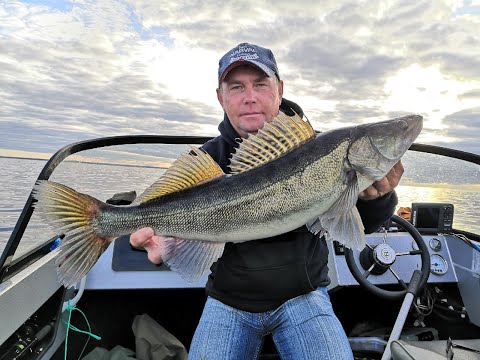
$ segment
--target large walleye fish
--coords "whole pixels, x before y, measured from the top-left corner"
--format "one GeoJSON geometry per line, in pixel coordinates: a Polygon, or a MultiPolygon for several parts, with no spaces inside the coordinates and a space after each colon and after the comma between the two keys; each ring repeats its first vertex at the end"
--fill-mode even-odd
{"type": "Polygon", "coordinates": [[[312,233],[322,232],[330,239],[361,250],[365,244],[364,228],[356,207],[358,194],[377,180],[383,178],[408,149],[422,129],[422,116],[413,115],[386,121],[343,128],[316,134],[309,122],[297,116],[289,117],[281,113],[271,123],[267,123],[258,133],[243,141],[231,158],[231,175],[225,175],[216,162],[202,150],[195,148],[175,161],[159,180],[150,187],[129,206],[112,206],[55,182],[39,181],[36,185],[33,194],[38,201],[36,208],[44,219],[55,231],[66,235],[60,246],[57,261],[60,280],[68,287],[81,279],[92,267],[111,241],[120,236],[144,227],[152,227],[156,234],[165,236],[163,261],[188,281],[196,281],[222,254],[226,242],[241,242],[275,236],[306,225],[312,233]]]}

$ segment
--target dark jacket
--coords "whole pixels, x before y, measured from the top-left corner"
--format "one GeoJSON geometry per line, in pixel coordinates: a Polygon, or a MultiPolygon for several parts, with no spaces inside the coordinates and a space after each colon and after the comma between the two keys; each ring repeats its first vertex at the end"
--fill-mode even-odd
{"type": "MultiPolygon", "coordinates": [[[[328,274],[328,250],[325,239],[311,233],[304,226],[291,232],[269,238],[241,243],[227,243],[222,257],[212,265],[206,288],[207,295],[235,308],[252,312],[262,312],[274,309],[289,299],[314,290],[319,287],[328,285],[330,281],[328,274]]],[[[394,191],[376,200],[368,201],[358,200],[357,205],[367,233],[375,231],[391,216],[398,201],[394,191]]],[[[230,155],[238,144],[236,140],[239,136],[225,114],[223,122],[219,126],[220,135],[206,143],[203,147],[223,169],[227,174],[230,155]]],[[[298,105],[283,98],[279,109],[291,116],[296,113],[303,117],[303,111],[298,105]]]]}

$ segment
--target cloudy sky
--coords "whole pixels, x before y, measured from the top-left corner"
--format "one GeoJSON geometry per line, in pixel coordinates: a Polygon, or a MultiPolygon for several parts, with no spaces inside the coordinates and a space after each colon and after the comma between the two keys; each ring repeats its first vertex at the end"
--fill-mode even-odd
{"type": "Polygon", "coordinates": [[[300,104],[318,131],[347,125],[385,119],[409,113],[422,114],[425,119],[425,128],[418,142],[440,145],[480,153],[480,0],[396,1],[375,0],[344,2],[336,0],[308,1],[259,0],[229,1],[75,0],[34,0],[28,1],[0,0],[0,155],[20,151],[51,153],[71,142],[97,137],[129,134],[216,135],[222,112],[215,95],[218,60],[227,51],[240,42],[251,42],[273,49],[285,86],[285,97],[300,104]]]}

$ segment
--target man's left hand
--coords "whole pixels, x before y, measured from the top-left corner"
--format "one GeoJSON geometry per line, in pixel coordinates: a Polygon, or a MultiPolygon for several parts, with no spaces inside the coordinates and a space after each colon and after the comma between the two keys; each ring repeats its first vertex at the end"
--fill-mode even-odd
{"type": "Polygon", "coordinates": [[[359,198],[363,200],[372,200],[380,197],[394,190],[394,189],[398,184],[404,172],[404,168],[400,160],[393,167],[386,175],[385,177],[375,182],[359,194],[359,198]]]}

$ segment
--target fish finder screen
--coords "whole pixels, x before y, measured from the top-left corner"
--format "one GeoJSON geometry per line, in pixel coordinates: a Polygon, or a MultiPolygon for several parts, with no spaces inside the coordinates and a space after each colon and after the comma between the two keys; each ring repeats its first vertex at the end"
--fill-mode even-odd
{"type": "Polygon", "coordinates": [[[416,223],[417,228],[436,228],[438,227],[440,212],[440,208],[432,208],[430,207],[426,208],[419,207],[417,211],[417,225],[416,223]]]}

